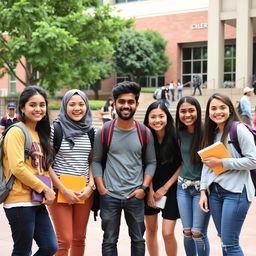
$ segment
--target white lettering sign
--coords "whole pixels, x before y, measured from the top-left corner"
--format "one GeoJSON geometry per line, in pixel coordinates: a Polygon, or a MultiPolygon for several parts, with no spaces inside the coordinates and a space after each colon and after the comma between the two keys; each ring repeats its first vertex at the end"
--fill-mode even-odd
{"type": "Polygon", "coordinates": [[[198,29],[207,29],[208,28],[208,24],[206,23],[200,23],[198,24],[192,24],[191,27],[193,30],[198,29]]]}

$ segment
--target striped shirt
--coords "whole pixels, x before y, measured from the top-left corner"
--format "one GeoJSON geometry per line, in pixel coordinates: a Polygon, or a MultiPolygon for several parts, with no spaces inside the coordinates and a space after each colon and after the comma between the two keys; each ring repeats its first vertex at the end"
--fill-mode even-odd
{"type": "MultiPolygon", "coordinates": [[[[61,144],[59,151],[55,157],[54,164],[54,170],[58,177],[62,174],[80,176],[86,176],[89,181],[89,154],[92,148],[91,146],[90,139],[87,133],[82,135],[77,136],[74,140],[74,146],[71,150],[69,143],[63,138],[61,144]]],[[[54,131],[52,126],[51,131],[51,143],[53,143],[53,137],[54,131]]]]}

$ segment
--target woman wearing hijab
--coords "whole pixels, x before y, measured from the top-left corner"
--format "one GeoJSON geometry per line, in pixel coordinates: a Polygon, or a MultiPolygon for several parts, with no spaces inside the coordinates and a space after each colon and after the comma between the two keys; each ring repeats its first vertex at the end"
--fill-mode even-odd
{"type": "MultiPolygon", "coordinates": [[[[60,203],[56,200],[49,208],[50,213],[54,224],[59,247],[56,256],[80,256],[84,255],[86,229],[93,200],[93,191],[95,188],[91,170],[91,157],[92,147],[88,133],[92,128],[92,116],[86,95],[80,90],[74,89],[67,92],[63,98],[60,113],[55,121],[58,122],[62,130],[63,136],[59,150],[56,154],[53,166],[53,170],[50,171],[55,189],[62,194],[67,203],[60,203]],[[63,184],[59,178],[61,175],[86,176],[86,186],[79,191],[75,191],[68,188],[63,184]],[[83,204],[77,203],[81,200],[85,200],[83,204]]],[[[51,141],[53,142],[54,130],[52,126],[51,137],[51,141]]]]}

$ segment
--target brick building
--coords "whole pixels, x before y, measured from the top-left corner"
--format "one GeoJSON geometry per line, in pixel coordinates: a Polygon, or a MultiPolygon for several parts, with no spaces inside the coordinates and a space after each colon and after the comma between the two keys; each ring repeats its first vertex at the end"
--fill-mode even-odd
{"type": "MultiPolygon", "coordinates": [[[[102,3],[110,3],[120,10],[119,14],[123,17],[136,17],[136,29],[141,30],[152,29],[158,31],[168,42],[166,52],[171,60],[172,64],[165,74],[158,74],[158,76],[149,76],[145,78],[142,86],[151,87],[160,86],[165,83],[179,79],[184,83],[191,81],[195,73],[199,73],[202,77],[205,84],[210,88],[220,88],[224,86],[224,81],[228,81],[237,88],[251,85],[252,81],[252,75],[256,73],[256,45],[254,42],[256,27],[255,19],[256,15],[256,0],[173,0],[103,0],[102,3]]],[[[20,91],[22,87],[18,81],[9,76],[5,76],[0,82],[0,93],[4,94],[14,90],[20,91]]],[[[101,87],[102,93],[110,91],[115,83],[126,78],[119,77],[118,72],[108,79],[103,81],[101,87]]],[[[19,66],[17,66],[16,72],[20,72],[19,66]]]]}

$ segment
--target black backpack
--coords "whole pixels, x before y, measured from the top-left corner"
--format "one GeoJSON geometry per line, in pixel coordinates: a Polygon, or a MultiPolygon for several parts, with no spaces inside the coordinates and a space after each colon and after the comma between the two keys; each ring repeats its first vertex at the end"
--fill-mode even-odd
{"type": "Polygon", "coordinates": [[[4,139],[8,131],[13,127],[18,127],[21,129],[25,136],[24,155],[25,160],[30,156],[32,155],[31,149],[32,145],[32,139],[26,127],[25,127],[18,123],[16,123],[10,126],[6,129],[4,131],[2,134],[2,136],[0,144],[0,203],[4,202],[8,195],[10,190],[11,190],[14,182],[16,178],[13,174],[10,178],[7,182],[4,174],[2,161],[3,159],[3,147],[4,139]]]}
{"type": "MultiPolygon", "coordinates": [[[[102,166],[103,172],[106,166],[107,156],[111,142],[115,121],[115,119],[114,119],[103,124],[103,126],[101,132],[101,142],[103,145],[102,166]]],[[[148,144],[149,134],[148,128],[143,124],[137,121],[135,121],[136,126],[138,135],[142,148],[142,161],[144,171],[145,169],[145,155],[147,144],[148,144]]],[[[93,205],[91,210],[94,212],[94,219],[96,222],[96,217],[98,216],[98,212],[100,209],[100,196],[97,189],[96,188],[94,195],[94,200],[93,205]]]]}
{"type": "MultiPolygon", "coordinates": [[[[53,141],[53,146],[55,151],[55,155],[57,154],[60,148],[63,137],[63,133],[61,125],[59,122],[55,122],[54,120],[53,125],[54,130],[53,141]]],[[[90,139],[91,146],[93,149],[94,144],[94,140],[95,134],[93,126],[88,132],[89,139],[90,139]]]]}

